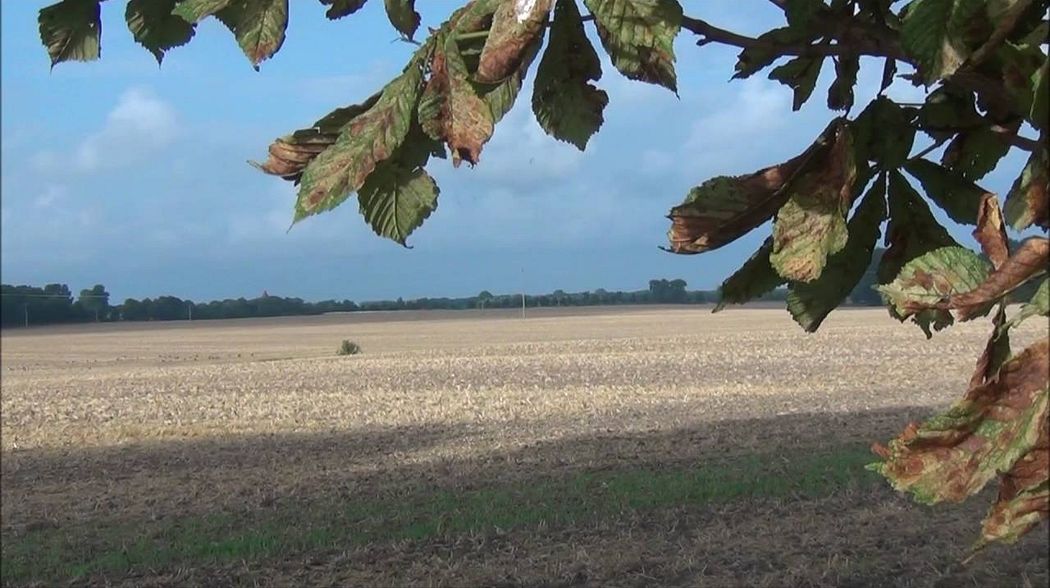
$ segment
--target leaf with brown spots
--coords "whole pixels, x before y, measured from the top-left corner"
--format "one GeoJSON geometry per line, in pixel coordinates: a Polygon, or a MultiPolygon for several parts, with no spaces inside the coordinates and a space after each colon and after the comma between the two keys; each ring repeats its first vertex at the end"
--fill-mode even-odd
{"type": "Polygon", "coordinates": [[[823,137],[800,155],[786,162],[760,170],[750,175],[733,177],[723,176],[713,178],[690,190],[683,204],[673,208],[668,217],[673,222],[668,234],[671,253],[694,254],[716,249],[735,240],[770,219],[790,196],[783,188],[810,160],[821,156],[828,150],[823,137]]]}
{"type": "Polygon", "coordinates": [[[965,320],[981,314],[981,309],[1022,284],[1033,276],[1047,271],[1047,265],[1050,260],[1050,240],[1043,238],[1030,238],[1023,242],[1016,252],[1012,255],[984,281],[975,288],[953,295],[949,299],[938,304],[937,308],[956,309],[960,318],[965,320]]]}
{"type": "Polygon", "coordinates": [[[973,232],[973,236],[981,246],[982,250],[992,263],[993,267],[997,269],[1003,265],[1009,256],[1008,241],[1004,222],[997,197],[993,194],[987,193],[982,198],[977,217],[977,225],[973,232]]]}
{"type": "Polygon", "coordinates": [[[309,128],[298,130],[289,135],[277,139],[269,146],[269,157],[263,164],[251,163],[266,173],[280,176],[284,179],[298,183],[306,166],[323,151],[335,143],[344,127],[357,116],[373,107],[378,100],[381,94],[377,92],[362,103],[336,109],[315,123],[309,128]]]}
{"type": "MultiPolygon", "coordinates": [[[[845,247],[837,253],[829,257],[826,267],[819,279],[807,283],[795,282],[790,285],[787,301],[787,308],[794,320],[808,332],[815,332],[827,316],[848,297],[869,267],[872,255],[880,234],[880,227],[886,216],[885,179],[883,174],[877,179],[856,209],[848,224],[848,238],[845,247]]],[[[857,191],[862,190],[867,184],[871,174],[867,174],[857,182],[857,191]]]]}
{"type": "MultiPolygon", "coordinates": [[[[980,549],[992,542],[1014,543],[1041,522],[1047,521],[1050,516],[1050,481],[1047,476],[1050,471],[1050,436],[1048,432],[1048,421],[1045,417],[1041,422],[1039,436],[1029,451],[1014,463],[1012,468],[1002,476],[998,496],[985,518],[980,537],[974,549],[980,549]]],[[[1044,387],[1043,396],[1049,391],[1044,387]]]]}
{"type": "MultiPolygon", "coordinates": [[[[906,263],[894,281],[877,288],[902,319],[931,308],[939,308],[942,303],[960,292],[968,292],[979,286],[989,276],[989,264],[968,248],[955,246],[936,249],[920,256],[906,263]]],[[[986,302],[984,307],[985,313],[991,302],[986,302]]]]}
{"type": "Polygon", "coordinates": [[[353,192],[359,189],[378,163],[388,158],[403,142],[411,124],[421,88],[422,77],[421,58],[426,56],[425,46],[402,73],[385,87],[372,107],[351,119],[342,129],[336,142],[320,153],[304,169],[295,210],[295,221],[333,208],[341,203],[353,192]]]}
{"type": "Polygon", "coordinates": [[[1048,416],[1048,340],[1036,343],[1004,364],[996,379],[971,389],[945,413],[930,419],[920,426],[912,424],[887,447],[877,445],[873,448],[884,460],[868,467],[884,475],[897,490],[911,492],[919,502],[931,504],[943,501],[958,502],[978,492],[1001,472],[1008,472],[1038,445],[1048,416]]]}
{"type": "Polygon", "coordinates": [[[1011,227],[1019,231],[1027,228],[1034,224],[1045,229],[1050,228],[1050,159],[1047,148],[1037,150],[1031,154],[1020,176],[1016,179],[1007,196],[1004,208],[1005,216],[1011,227]]]}
{"type": "Polygon", "coordinates": [[[499,4],[495,11],[487,39],[480,56],[475,78],[480,83],[493,84],[498,83],[516,71],[524,58],[526,49],[534,43],[545,28],[553,0],[508,0],[499,4]]]}
{"type": "Polygon", "coordinates": [[[779,274],[790,281],[809,282],[819,278],[829,256],[841,250],[847,243],[846,215],[852,203],[853,187],[857,171],[850,128],[844,121],[836,121],[822,139],[829,146],[784,187],[788,198],[777,214],[773,229],[774,243],[770,261],[779,274]]]}
{"type": "Polygon", "coordinates": [[[283,45],[288,18],[288,0],[233,0],[224,8],[216,12],[215,16],[225,24],[234,34],[241,48],[253,66],[258,70],[259,63],[273,56],[283,45]]]}
{"type": "Polygon", "coordinates": [[[674,41],[680,29],[682,18],[682,8],[676,0],[584,0],[584,4],[593,13],[599,37],[614,66],[627,78],[657,84],[677,92],[676,74],[674,67],[674,41]]]}
{"type": "Polygon", "coordinates": [[[444,114],[444,135],[452,152],[453,165],[458,167],[461,160],[465,160],[472,165],[478,163],[483,145],[491,138],[494,128],[494,122],[490,108],[478,94],[470,80],[470,73],[461,55],[454,35],[449,35],[444,42],[444,57],[448,80],[448,91],[444,114]]]}

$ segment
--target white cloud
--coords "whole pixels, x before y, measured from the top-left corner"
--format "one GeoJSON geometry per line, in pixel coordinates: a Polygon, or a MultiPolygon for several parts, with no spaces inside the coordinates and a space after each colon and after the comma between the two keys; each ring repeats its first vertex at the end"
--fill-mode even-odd
{"type": "Polygon", "coordinates": [[[64,155],[51,150],[39,152],[33,156],[33,163],[40,170],[50,172],[72,170],[88,173],[125,166],[138,162],[170,145],[178,137],[178,123],[174,108],[147,89],[134,87],[125,91],[118,99],[117,103],[109,113],[102,129],[84,138],[72,152],[64,155]]]}

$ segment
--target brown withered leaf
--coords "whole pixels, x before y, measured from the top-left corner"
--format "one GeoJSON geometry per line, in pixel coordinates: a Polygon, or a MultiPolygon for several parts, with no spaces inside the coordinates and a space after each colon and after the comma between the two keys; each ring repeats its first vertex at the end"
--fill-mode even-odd
{"type": "Polygon", "coordinates": [[[967,320],[979,312],[981,308],[1022,284],[1034,275],[1047,270],[1047,265],[1050,260],[1050,241],[1046,238],[1030,238],[1025,241],[1003,264],[989,275],[987,279],[973,290],[951,296],[948,300],[937,305],[936,308],[955,309],[961,320],[967,320]]]}
{"type": "Polygon", "coordinates": [[[992,263],[993,267],[997,269],[1003,265],[1009,256],[1008,241],[1003,218],[998,199],[995,194],[987,193],[982,196],[978,211],[977,224],[972,234],[981,246],[982,250],[992,263]]]}
{"type": "Polygon", "coordinates": [[[458,167],[461,160],[465,160],[472,164],[478,163],[483,145],[489,140],[494,130],[494,122],[490,108],[477,93],[469,78],[469,73],[461,55],[454,36],[450,35],[445,42],[445,65],[447,69],[449,89],[443,112],[444,135],[452,153],[453,165],[458,167]]]}
{"type": "Polygon", "coordinates": [[[997,379],[971,389],[945,413],[932,418],[922,425],[910,424],[901,435],[886,447],[876,445],[872,449],[885,460],[868,466],[886,477],[897,490],[911,492],[918,501],[929,504],[945,501],[958,502],[978,492],[1001,472],[1008,471],[1036,446],[1047,417],[1048,363],[1050,359],[1050,341],[1043,339],[1003,364],[997,379]]]}
{"type": "Polygon", "coordinates": [[[993,328],[982,354],[979,358],[969,384],[971,388],[981,385],[995,378],[1001,365],[1010,357],[1009,329],[1003,327],[1006,323],[1006,316],[1005,305],[1001,304],[993,318],[993,328]]]}
{"type": "Polygon", "coordinates": [[[829,149],[826,143],[819,140],[800,155],[786,162],[765,168],[749,175],[732,177],[722,176],[713,178],[690,190],[683,204],[673,207],[668,217],[673,222],[668,234],[670,245],[669,251],[680,254],[695,254],[716,249],[735,240],[770,219],[789,197],[784,188],[809,161],[819,157],[829,149]]]}
{"type": "Polygon", "coordinates": [[[250,162],[254,166],[268,174],[280,176],[284,179],[298,183],[305,168],[316,156],[334,144],[343,128],[358,115],[367,111],[378,101],[381,93],[376,93],[360,104],[356,104],[336,109],[314,123],[311,127],[294,131],[292,134],[276,139],[269,147],[269,158],[263,163],[250,162]]]}
{"type": "Polygon", "coordinates": [[[502,2],[495,10],[488,37],[481,53],[475,79],[481,83],[493,84],[501,81],[516,71],[523,59],[525,51],[537,38],[544,29],[552,4],[552,0],[532,0],[528,2],[519,0],[502,2]]]}
{"type": "Polygon", "coordinates": [[[980,538],[975,546],[975,550],[995,541],[1011,544],[1040,523],[1050,518],[1050,448],[1050,421],[1044,418],[1041,422],[1039,437],[1028,453],[1016,461],[1011,469],[1002,476],[997,498],[985,518],[980,538]]]}

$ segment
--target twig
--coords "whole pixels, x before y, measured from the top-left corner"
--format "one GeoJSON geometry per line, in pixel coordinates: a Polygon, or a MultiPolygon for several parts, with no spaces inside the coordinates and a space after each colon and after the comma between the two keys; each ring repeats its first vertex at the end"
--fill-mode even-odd
{"type": "Polygon", "coordinates": [[[908,158],[909,162],[917,160],[922,158],[942,146],[948,141],[948,137],[946,137],[941,139],[937,140],[931,145],[913,156],[908,158]]]}
{"type": "Polygon", "coordinates": [[[743,48],[759,48],[774,51],[784,55],[805,56],[868,55],[907,60],[902,50],[894,43],[881,40],[873,41],[861,39],[853,39],[848,42],[839,41],[835,44],[814,45],[810,44],[781,44],[742,35],[720,28],[700,19],[682,16],[682,28],[688,30],[701,37],[700,45],[712,42],[743,48]]]}

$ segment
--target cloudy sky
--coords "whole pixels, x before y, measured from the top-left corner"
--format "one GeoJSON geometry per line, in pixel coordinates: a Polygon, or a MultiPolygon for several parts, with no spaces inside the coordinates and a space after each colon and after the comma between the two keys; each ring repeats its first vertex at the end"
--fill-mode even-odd
{"type": "MultiPolygon", "coordinates": [[[[692,186],[713,175],[744,173],[797,155],[834,115],[825,109],[823,93],[833,76],[827,63],[814,97],[800,113],[790,112],[791,90],[759,75],[750,80],[729,82],[736,51],[712,46],[697,48],[691,33],[683,32],[676,47],[680,94],[624,79],[606,61],[600,86],[611,95],[603,127],[584,153],[543,135],[530,110],[531,80],[473,169],[438,160],[429,167],[442,189],[437,212],[410,238],[411,250],[374,236],[351,201],[332,212],[300,222],[289,232],[295,188],[248,166],[246,159],[263,159],[271,139],[308,124],[335,107],[360,101],[399,72],[414,47],[397,41],[378,0],[342,21],[326,21],[320,3],[294,0],[286,43],[278,55],[254,72],[228,32],[214,20],[203,22],[190,45],[170,51],[160,69],[151,54],[135,44],[123,23],[123,2],[103,3],[102,61],[60,64],[52,71],[37,34],[36,11],[49,1],[2,2],[2,278],[4,283],[66,282],[75,290],[101,281],[117,299],[165,294],[200,299],[276,294],[308,298],[376,298],[473,295],[484,288],[496,292],[644,288],[651,277],[682,278],[693,288],[714,288],[762,241],[766,227],[717,252],[688,257],[664,253],[666,213],[692,186]]],[[[685,3],[687,13],[742,32],[757,34],[780,22],[770,3],[710,0],[685,3]]],[[[985,180],[986,187],[1002,193],[1023,162],[1012,156],[985,180]]],[[[424,26],[437,26],[455,5],[451,0],[420,3],[424,26]]],[[[858,104],[862,107],[877,87],[880,64],[866,64],[858,90],[858,104]]],[[[902,87],[897,95],[915,98],[915,91],[902,87]]]]}

